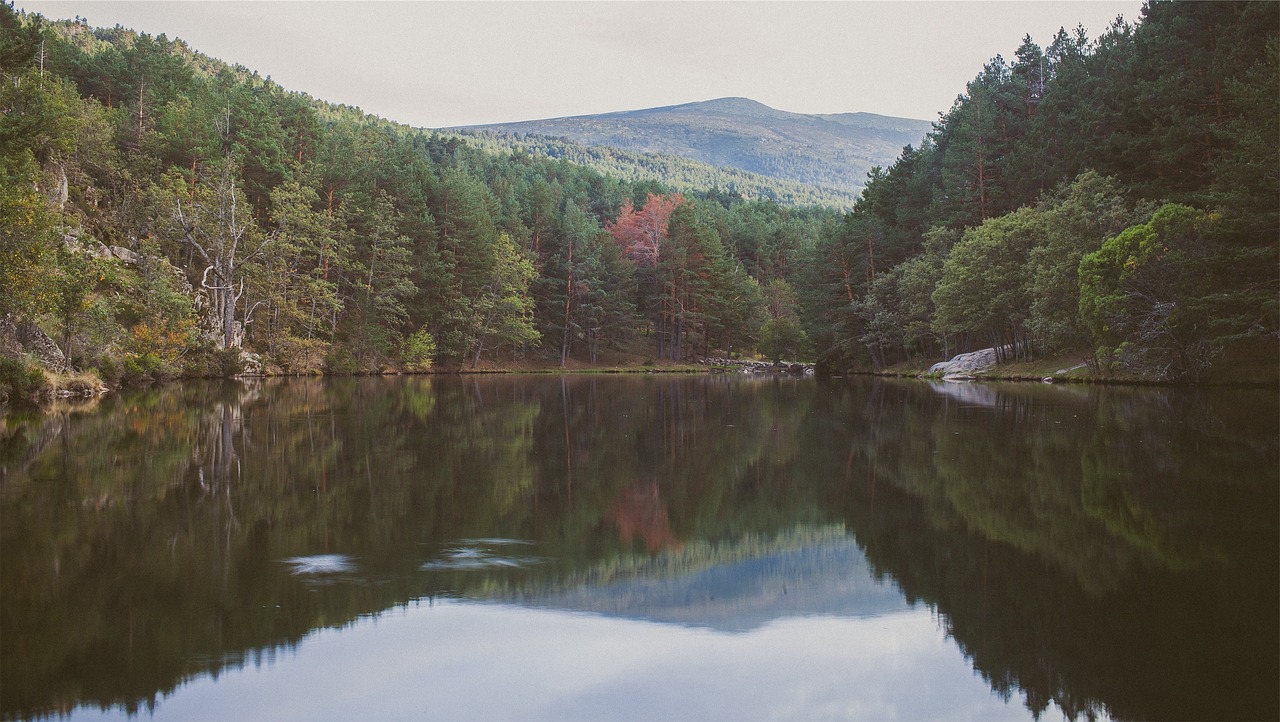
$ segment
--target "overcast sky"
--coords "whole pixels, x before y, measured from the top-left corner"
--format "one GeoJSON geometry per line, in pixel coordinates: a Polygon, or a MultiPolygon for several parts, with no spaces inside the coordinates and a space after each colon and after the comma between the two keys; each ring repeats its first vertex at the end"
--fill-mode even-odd
{"type": "Polygon", "coordinates": [[[781,110],[806,113],[868,112],[931,120],[946,110],[987,60],[999,53],[1009,58],[1026,33],[1045,46],[1059,27],[1085,26],[1091,38],[1100,35],[1118,14],[1133,22],[1139,18],[1140,1],[976,2],[897,2],[868,0],[835,2],[264,2],[17,0],[16,7],[57,19],[82,16],[95,26],[121,26],[182,39],[202,53],[257,70],[286,87],[415,126],[433,127],[513,121],[654,107],[731,96],[749,97],[781,110]]]}

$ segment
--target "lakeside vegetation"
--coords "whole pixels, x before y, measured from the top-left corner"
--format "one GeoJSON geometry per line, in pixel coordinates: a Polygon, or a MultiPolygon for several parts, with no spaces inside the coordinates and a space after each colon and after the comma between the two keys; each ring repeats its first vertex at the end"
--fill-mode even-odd
{"type": "Polygon", "coordinates": [[[1094,373],[1155,380],[1192,381],[1202,378],[1223,355],[1267,358],[1275,381],[1280,220],[1277,143],[1280,108],[1280,6],[1273,3],[1149,3],[1137,25],[1117,21],[1095,42],[1081,29],[1059,32],[1044,49],[1027,37],[1010,61],[997,57],[985,66],[918,148],[907,147],[891,168],[873,171],[866,189],[837,234],[819,238],[805,289],[811,336],[822,361],[835,368],[857,364],[868,355],[877,367],[986,347],[1004,348],[1011,358],[1075,351],[1094,373]]]}
{"type": "Polygon", "coordinates": [[[681,364],[711,354],[813,358],[826,370],[883,369],[995,345],[1013,361],[1067,354],[1086,362],[1091,375],[1170,381],[1211,379],[1224,359],[1274,371],[1280,314],[1280,158],[1280,5],[1273,3],[1152,3],[1137,24],[1117,22],[1095,41],[1082,29],[1060,32],[1045,49],[1027,37],[1013,59],[988,62],[918,148],[908,146],[888,169],[874,169],[851,211],[744,198],[738,189],[689,192],[663,166],[627,181],[548,153],[407,127],[281,88],[266,76],[201,55],[179,40],[20,13],[0,3],[0,395],[21,398],[39,389],[47,372],[88,372],[112,383],[187,375],[229,375],[250,368],[271,373],[325,373],[681,364]],[[24,339],[48,340],[37,359],[24,339]]]}

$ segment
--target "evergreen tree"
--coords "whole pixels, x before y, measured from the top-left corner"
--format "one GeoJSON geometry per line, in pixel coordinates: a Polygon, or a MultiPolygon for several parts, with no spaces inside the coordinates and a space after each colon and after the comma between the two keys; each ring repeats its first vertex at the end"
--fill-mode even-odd
{"type": "Polygon", "coordinates": [[[371,363],[387,357],[400,347],[409,319],[406,302],[418,291],[412,280],[410,240],[397,230],[398,214],[387,194],[380,192],[374,197],[374,204],[369,214],[363,218],[365,225],[361,238],[367,247],[362,254],[366,260],[363,266],[354,268],[358,285],[353,291],[353,317],[348,331],[357,366],[362,369],[371,363]]]}

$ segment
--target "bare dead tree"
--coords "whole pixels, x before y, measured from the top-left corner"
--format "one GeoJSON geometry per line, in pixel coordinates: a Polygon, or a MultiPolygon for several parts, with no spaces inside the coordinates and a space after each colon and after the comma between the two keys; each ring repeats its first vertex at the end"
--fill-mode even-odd
{"type": "MultiPolygon", "coordinates": [[[[243,266],[263,252],[273,237],[272,233],[258,238],[252,231],[256,228],[251,212],[238,189],[235,167],[229,154],[217,177],[200,185],[200,190],[189,199],[177,195],[172,218],[184,240],[206,265],[199,285],[209,293],[209,311],[211,324],[218,332],[217,342],[220,348],[239,347],[240,338],[236,331],[236,308],[245,291],[243,266]],[[244,245],[253,242],[255,246],[246,253],[244,245]]],[[[249,323],[258,303],[243,313],[242,326],[249,323]]]]}

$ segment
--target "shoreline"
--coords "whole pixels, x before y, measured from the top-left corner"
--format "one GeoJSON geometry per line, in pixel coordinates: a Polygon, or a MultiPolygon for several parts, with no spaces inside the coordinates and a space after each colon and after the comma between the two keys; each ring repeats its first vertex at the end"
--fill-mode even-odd
{"type": "Polygon", "coordinates": [[[927,368],[906,364],[879,370],[862,368],[823,372],[806,363],[783,363],[777,366],[764,361],[709,359],[699,362],[652,362],[592,366],[578,364],[568,367],[532,364],[509,366],[490,365],[477,368],[435,368],[423,370],[389,369],[361,372],[274,372],[230,375],[192,375],[107,383],[88,371],[66,374],[44,371],[47,386],[31,399],[0,401],[0,414],[26,408],[39,408],[60,400],[97,398],[126,388],[140,388],[178,381],[227,379],[326,378],[394,376],[567,375],[735,374],[776,377],[836,379],[854,376],[960,383],[995,382],[1181,388],[1237,388],[1280,389],[1280,368],[1264,375],[1251,363],[1222,369],[1208,378],[1195,381],[1154,380],[1122,375],[1095,375],[1082,365],[1047,371],[1063,365],[1060,359],[1000,364],[985,369],[952,376],[929,375],[927,368]]]}

